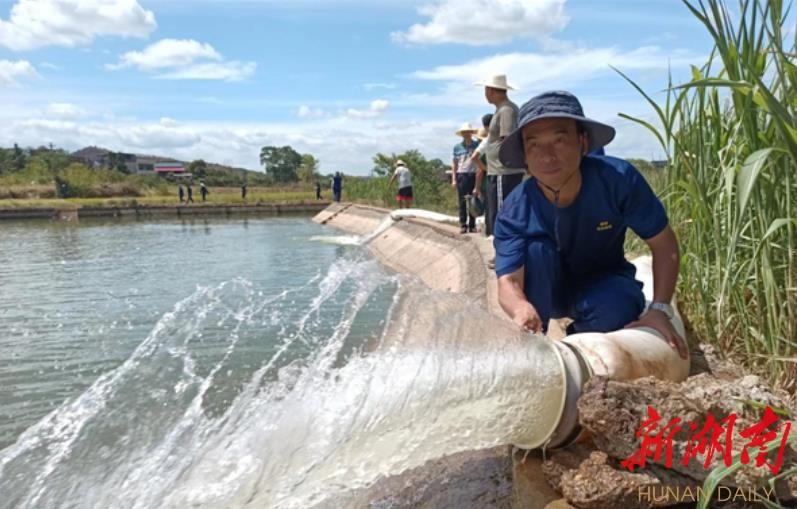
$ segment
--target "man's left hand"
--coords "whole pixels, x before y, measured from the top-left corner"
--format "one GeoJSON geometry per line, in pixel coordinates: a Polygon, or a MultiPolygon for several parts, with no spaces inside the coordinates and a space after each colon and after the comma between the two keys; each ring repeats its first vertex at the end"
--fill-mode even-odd
{"type": "Polygon", "coordinates": [[[678,334],[669,318],[662,311],[651,309],[642,315],[639,320],[630,323],[624,327],[626,328],[647,327],[652,328],[661,334],[666,342],[674,349],[675,349],[682,358],[686,359],[688,355],[686,344],[683,338],[678,334]]]}

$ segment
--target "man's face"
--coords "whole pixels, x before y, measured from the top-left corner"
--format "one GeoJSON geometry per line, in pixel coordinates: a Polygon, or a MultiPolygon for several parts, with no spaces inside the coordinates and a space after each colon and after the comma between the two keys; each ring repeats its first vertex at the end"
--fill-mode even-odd
{"type": "Polygon", "coordinates": [[[556,189],[563,185],[570,175],[579,168],[581,157],[586,152],[587,144],[587,135],[578,133],[576,121],[572,119],[562,118],[548,118],[535,121],[523,127],[522,133],[526,163],[532,176],[541,182],[556,189]]]}
{"type": "Polygon", "coordinates": [[[490,87],[485,87],[485,97],[488,103],[492,104],[493,102],[492,98],[493,94],[493,89],[490,87]]]}

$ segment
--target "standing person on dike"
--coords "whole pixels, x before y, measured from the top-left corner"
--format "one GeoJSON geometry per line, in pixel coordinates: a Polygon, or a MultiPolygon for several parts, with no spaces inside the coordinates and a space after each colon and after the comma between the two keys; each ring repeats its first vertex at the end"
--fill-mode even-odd
{"type": "MultiPolygon", "coordinates": [[[[487,187],[485,223],[485,233],[488,237],[492,235],[496,217],[503,205],[504,200],[508,197],[512,190],[522,182],[526,168],[505,166],[499,159],[499,149],[503,140],[517,128],[518,106],[508,99],[507,91],[515,89],[508,84],[506,75],[495,75],[486,80],[474,84],[484,86],[484,91],[487,102],[495,106],[496,110],[490,122],[485,152],[487,163],[487,175],[488,183],[487,187]]],[[[494,269],[494,258],[487,261],[487,266],[494,269]]],[[[477,178],[476,186],[481,185],[481,179],[477,178]]]]}
{"type": "Polygon", "coordinates": [[[400,159],[395,162],[396,169],[389,179],[388,185],[392,185],[393,181],[398,179],[398,192],[396,198],[400,208],[410,208],[413,200],[413,191],[411,181],[411,174],[405,163],[400,159]]]}
{"type": "Polygon", "coordinates": [[[685,359],[687,355],[685,343],[671,323],[674,311],[670,304],[679,272],[679,247],[663,206],[643,177],[628,161],[617,158],[592,154],[615,138],[615,128],[585,117],[579,100],[569,92],[553,91],[538,95],[522,106],[518,128],[505,139],[500,148],[500,159],[506,167],[526,166],[531,177],[506,200],[496,220],[494,239],[499,302],[515,323],[529,331],[546,332],[549,318],[571,317],[574,321],[567,329],[567,333],[606,332],[628,327],[648,327],[653,329],[685,359]],[[624,241],[628,227],[645,241],[652,252],[654,300],[646,309],[641,283],[635,279],[635,267],[625,258],[624,241]]]}
{"type": "Polygon", "coordinates": [[[335,173],[332,179],[332,183],[333,199],[336,203],[341,201],[342,187],[342,176],[339,171],[335,173]]]}
{"type": "Polygon", "coordinates": [[[462,137],[462,141],[456,144],[453,149],[452,172],[451,185],[457,190],[459,213],[460,233],[475,232],[475,216],[468,214],[466,197],[472,195],[475,187],[477,166],[475,161],[471,157],[480,143],[472,137],[478,131],[469,123],[464,123],[455,134],[462,137]]]}

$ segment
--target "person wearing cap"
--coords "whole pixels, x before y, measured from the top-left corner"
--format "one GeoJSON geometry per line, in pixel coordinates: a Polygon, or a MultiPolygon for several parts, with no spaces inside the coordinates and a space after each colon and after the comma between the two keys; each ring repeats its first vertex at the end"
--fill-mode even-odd
{"type": "MultiPolygon", "coordinates": [[[[508,90],[515,90],[507,82],[506,75],[495,75],[486,80],[475,83],[475,85],[484,86],[486,100],[496,108],[488,128],[488,134],[485,152],[487,163],[487,207],[485,221],[485,235],[492,235],[497,213],[502,208],[503,202],[513,189],[522,182],[525,171],[524,167],[513,167],[504,165],[499,158],[499,149],[502,141],[514,131],[517,126],[518,108],[507,96],[508,90]]],[[[476,188],[481,184],[481,179],[477,179],[476,188]]],[[[488,264],[492,266],[492,259],[488,264]]]]}
{"type": "Polygon", "coordinates": [[[391,185],[394,180],[398,179],[398,184],[399,188],[396,197],[399,204],[399,208],[410,208],[413,200],[413,193],[411,181],[411,174],[405,163],[400,159],[395,162],[395,171],[391,176],[387,185],[391,185]]]}
{"type": "Polygon", "coordinates": [[[455,134],[462,137],[462,141],[456,144],[453,149],[452,172],[451,184],[457,191],[458,197],[460,230],[462,234],[476,231],[475,224],[475,216],[468,214],[466,197],[473,194],[476,178],[477,164],[470,158],[480,144],[472,137],[478,131],[469,123],[464,123],[455,134]]]}
{"type": "Polygon", "coordinates": [[[523,105],[519,114],[519,126],[501,145],[499,157],[506,167],[526,166],[531,177],[506,200],[496,222],[494,236],[499,303],[516,324],[531,332],[546,332],[549,318],[571,317],[573,321],[567,333],[606,332],[628,327],[651,327],[685,358],[687,348],[670,321],[674,312],[670,305],[679,272],[679,247],[663,206],[640,173],[626,160],[593,154],[614,139],[615,129],[585,116],[579,100],[569,92],[554,91],[538,95],[523,105]],[[647,310],[641,284],[635,278],[635,266],[625,259],[624,240],[628,227],[644,240],[653,252],[654,298],[647,310]]]}

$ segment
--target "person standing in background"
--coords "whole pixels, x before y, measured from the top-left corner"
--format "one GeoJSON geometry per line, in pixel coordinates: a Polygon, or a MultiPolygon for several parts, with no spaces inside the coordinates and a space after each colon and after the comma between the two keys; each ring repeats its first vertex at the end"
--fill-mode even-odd
{"type": "Polygon", "coordinates": [[[466,198],[474,192],[477,166],[471,157],[476,150],[479,144],[473,137],[477,130],[469,123],[464,123],[455,134],[462,137],[462,141],[456,144],[453,149],[452,172],[451,184],[457,191],[458,198],[460,233],[475,232],[475,217],[468,214],[466,198]]]}
{"type": "MultiPolygon", "coordinates": [[[[487,192],[487,207],[485,221],[485,233],[488,237],[492,235],[497,215],[502,206],[503,202],[513,189],[521,183],[526,172],[525,168],[510,168],[503,165],[499,158],[499,151],[502,141],[517,128],[518,106],[508,99],[507,91],[515,89],[508,85],[506,75],[495,75],[488,79],[474,84],[484,87],[486,100],[496,108],[488,130],[488,137],[486,148],[488,187],[487,192]]],[[[487,263],[488,267],[494,268],[496,259],[492,258],[487,263]]]]}
{"type": "Polygon", "coordinates": [[[337,202],[341,202],[342,186],[342,176],[339,172],[335,172],[334,177],[333,175],[332,182],[333,200],[337,202]]]}
{"type": "Polygon", "coordinates": [[[395,164],[396,168],[395,171],[389,180],[388,185],[391,185],[394,180],[398,179],[398,184],[399,188],[396,198],[399,204],[399,208],[410,208],[413,200],[413,191],[411,181],[411,174],[409,169],[403,161],[399,159],[395,164]]]}

